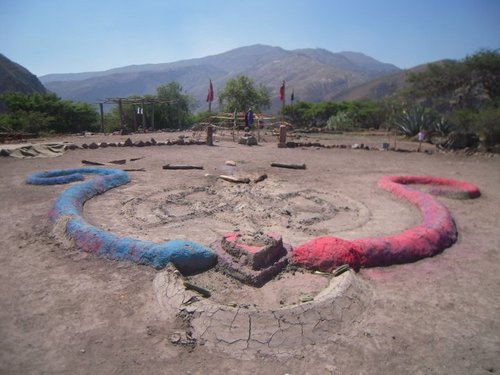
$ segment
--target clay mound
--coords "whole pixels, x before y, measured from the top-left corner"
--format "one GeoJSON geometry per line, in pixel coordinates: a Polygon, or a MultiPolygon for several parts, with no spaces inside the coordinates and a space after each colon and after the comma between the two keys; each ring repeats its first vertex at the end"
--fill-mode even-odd
{"type": "MultiPolygon", "coordinates": [[[[174,332],[171,341],[175,344],[195,346],[199,344],[211,350],[222,351],[236,358],[252,358],[256,355],[274,355],[278,357],[299,356],[312,346],[329,342],[335,333],[351,327],[360,317],[370,303],[372,293],[367,284],[352,271],[348,271],[337,277],[300,273],[282,275],[286,280],[273,280],[261,288],[240,290],[237,294],[233,293],[241,284],[237,285],[228,278],[225,283],[219,280],[223,275],[210,275],[211,283],[224,285],[220,292],[214,291],[210,298],[203,298],[199,294],[184,287],[184,278],[172,267],[168,267],[156,275],[153,285],[158,299],[165,310],[170,314],[175,314],[184,321],[185,327],[183,332],[174,332]],[[288,296],[288,302],[277,304],[276,295],[288,296]],[[228,293],[223,296],[222,289],[229,289],[228,293]],[[178,337],[188,337],[190,340],[178,340],[178,337]],[[316,283],[311,282],[312,278],[320,279],[316,283]],[[315,290],[311,289],[311,284],[315,284],[315,290]]],[[[197,276],[189,280],[200,283],[204,280],[197,276]]]]}

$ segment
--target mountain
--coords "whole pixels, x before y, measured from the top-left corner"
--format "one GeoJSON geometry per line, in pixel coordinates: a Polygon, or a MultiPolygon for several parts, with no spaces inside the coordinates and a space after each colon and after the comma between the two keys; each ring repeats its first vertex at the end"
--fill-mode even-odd
{"type": "Polygon", "coordinates": [[[402,71],[392,64],[382,63],[361,53],[353,52],[343,52],[335,53],[322,49],[307,49],[287,50],[262,44],[239,48],[216,55],[170,63],[137,65],[127,66],[99,72],[90,72],[70,74],[53,74],[39,77],[46,87],[63,98],[94,103],[100,100],[111,97],[126,97],[132,95],[154,94],[158,86],[175,80],[181,84],[185,92],[191,94],[198,102],[198,110],[203,110],[207,108],[205,100],[208,87],[208,80],[212,79],[217,97],[217,90],[222,89],[228,80],[239,75],[245,75],[253,79],[255,84],[264,84],[268,89],[272,98],[272,112],[280,109],[278,93],[282,80],[286,80],[287,92],[287,102],[292,89],[296,100],[317,102],[340,94],[369,81],[402,71]]]}
{"type": "Polygon", "coordinates": [[[420,72],[427,69],[428,64],[423,64],[407,70],[403,70],[374,79],[356,86],[330,97],[324,98],[333,101],[346,101],[360,99],[375,99],[373,100],[381,99],[390,95],[401,89],[405,88],[408,84],[406,80],[408,75],[412,73],[420,72]]]}
{"type": "Polygon", "coordinates": [[[2,54],[0,52],[0,93],[9,92],[19,92],[28,94],[33,93],[46,93],[47,91],[38,78],[22,66],[12,61],[2,54]]]}
{"type": "MultiPolygon", "coordinates": [[[[38,78],[22,66],[12,61],[2,54],[0,52],[0,94],[10,92],[18,92],[27,94],[36,93],[46,93],[47,91],[38,78]]],[[[0,101],[0,112],[4,112],[6,108],[4,102],[0,101]]]]}

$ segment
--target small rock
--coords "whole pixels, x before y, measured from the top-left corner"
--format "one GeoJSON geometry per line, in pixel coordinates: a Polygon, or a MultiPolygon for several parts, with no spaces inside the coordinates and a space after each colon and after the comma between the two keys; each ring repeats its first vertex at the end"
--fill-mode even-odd
{"type": "Polygon", "coordinates": [[[170,334],[169,340],[174,344],[176,344],[180,342],[182,337],[181,338],[181,334],[177,332],[176,332],[171,335],[170,334]]]}
{"type": "Polygon", "coordinates": [[[138,147],[144,147],[145,145],[146,144],[142,141],[138,141],[134,143],[133,146],[138,147]]]}

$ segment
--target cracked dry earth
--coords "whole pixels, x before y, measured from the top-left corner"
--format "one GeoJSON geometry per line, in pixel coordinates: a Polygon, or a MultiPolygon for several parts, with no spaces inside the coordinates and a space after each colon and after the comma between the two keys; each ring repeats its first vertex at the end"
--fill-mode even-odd
{"type": "MultiPolygon", "coordinates": [[[[332,335],[354,324],[366,307],[366,302],[370,297],[365,285],[350,272],[344,273],[337,278],[328,280],[326,287],[316,294],[306,294],[301,298],[289,305],[280,300],[281,306],[268,309],[252,297],[250,292],[243,297],[232,294],[231,302],[219,302],[215,300],[199,298],[195,293],[185,290],[181,277],[170,268],[155,277],[154,286],[160,302],[166,310],[181,317],[184,321],[188,333],[177,333],[184,337],[188,335],[193,341],[210,349],[217,349],[237,358],[251,359],[257,356],[274,356],[278,358],[301,357],[312,346],[328,343],[332,335]]],[[[295,275],[286,278],[287,288],[281,283],[271,282],[272,286],[264,286],[263,289],[272,289],[261,291],[260,296],[280,298],[282,291],[288,289],[292,283],[301,293],[308,291],[308,287],[302,288],[292,281],[302,275],[295,275]]],[[[302,283],[309,280],[305,277],[300,278],[302,283]]],[[[181,344],[189,344],[180,340],[181,344]]]]}
{"type": "MultiPolygon", "coordinates": [[[[219,136],[214,146],[173,146],[69,151],[57,159],[0,159],[0,195],[2,199],[0,243],[0,374],[451,374],[500,374],[499,214],[500,200],[500,158],[486,155],[441,154],[426,144],[433,154],[315,148],[279,149],[270,135],[256,147],[241,146],[219,136]],[[319,235],[332,235],[348,239],[395,234],[421,222],[419,211],[376,187],[382,175],[430,175],[458,179],[477,184],[483,193],[477,200],[440,199],[452,212],[459,230],[458,242],[437,256],[409,264],[344,273],[338,277],[289,268],[260,288],[249,287],[215,270],[184,278],[169,267],[159,271],[128,263],[100,259],[73,249],[52,235],[46,223],[47,212],[65,186],[29,186],[23,182],[29,174],[44,170],[82,167],[81,159],[103,162],[127,158],[126,168],[144,168],[146,172],[130,172],[132,182],[88,201],[83,211],[88,222],[122,235],[158,242],[176,238],[193,240],[208,246],[233,230],[277,232],[293,247],[319,235]],[[222,174],[253,179],[267,173],[267,180],[246,185],[236,185],[213,177],[222,174]],[[166,164],[203,164],[204,170],[166,171],[160,167],[166,164]],[[269,167],[272,162],[307,164],[307,170],[288,170],[269,167]],[[184,280],[211,291],[209,299],[183,287],[184,280]],[[224,164],[230,159],[236,166],[224,164]]],[[[388,141],[383,136],[321,136],[322,144],[363,143],[374,147],[388,141]]],[[[104,141],[125,141],[125,136],[66,137],[77,144],[104,141]]],[[[398,147],[414,151],[418,145],[399,141],[398,147]]],[[[158,142],[169,134],[154,134],[158,142]]]]}

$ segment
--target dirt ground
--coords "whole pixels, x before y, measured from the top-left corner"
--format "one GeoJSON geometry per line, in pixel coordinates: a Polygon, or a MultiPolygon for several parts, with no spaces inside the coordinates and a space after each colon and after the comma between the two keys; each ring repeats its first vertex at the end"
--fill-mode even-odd
{"type": "MultiPolygon", "coordinates": [[[[60,157],[45,159],[0,158],[0,221],[0,374],[463,374],[500,373],[500,193],[500,156],[439,152],[431,145],[424,145],[428,153],[309,147],[279,149],[274,138],[266,135],[257,147],[240,145],[218,134],[214,147],[198,145],[183,146],[123,147],[68,151],[60,157]],[[128,163],[115,167],[146,170],[129,172],[132,182],[90,200],[85,206],[84,215],[90,223],[118,234],[158,242],[174,239],[188,239],[209,246],[230,230],[280,232],[284,241],[294,247],[316,236],[331,235],[349,239],[398,233],[421,222],[418,210],[377,187],[377,180],[384,175],[431,175],[462,180],[479,185],[482,195],[479,199],[462,200],[440,197],[455,217],[459,233],[458,242],[438,256],[408,264],[348,273],[356,288],[346,289],[342,304],[335,298],[321,304],[310,303],[302,310],[307,320],[317,313],[318,324],[305,341],[304,325],[294,324],[303,330],[282,329],[282,345],[271,345],[270,341],[257,342],[260,346],[243,346],[218,338],[216,321],[210,328],[216,333],[190,345],[178,345],[178,335],[186,330],[186,322],[165,306],[165,294],[158,281],[167,273],[138,265],[99,258],[73,249],[52,235],[45,218],[55,199],[67,186],[37,186],[24,184],[28,174],[46,170],[83,167],[81,159],[104,163],[123,158],[128,163]],[[235,184],[216,178],[222,174],[254,179],[265,173],[269,177],[260,183],[235,184]],[[202,164],[203,170],[162,170],[164,164],[202,164]],[[306,164],[306,170],[272,168],[271,162],[306,164]],[[329,306],[337,306],[337,318],[330,321],[321,314],[329,306]]],[[[190,280],[213,291],[209,301],[258,310],[263,324],[282,310],[300,308],[304,297],[319,295],[333,278],[298,270],[289,270],[261,288],[245,286],[215,271],[193,276],[190,280]]],[[[315,135],[314,140],[326,145],[362,143],[379,147],[388,139],[377,136],[352,137],[315,135]]],[[[59,138],[79,145],[93,141],[122,142],[127,136],[97,136],[59,138]]],[[[132,139],[164,141],[178,136],[172,132],[136,136],[132,139]]],[[[414,142],[398,142],[398,148],[413,151],[418,147],[414,142]]]]}

